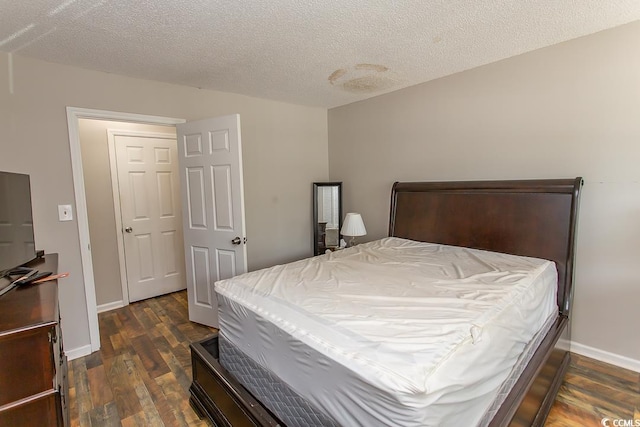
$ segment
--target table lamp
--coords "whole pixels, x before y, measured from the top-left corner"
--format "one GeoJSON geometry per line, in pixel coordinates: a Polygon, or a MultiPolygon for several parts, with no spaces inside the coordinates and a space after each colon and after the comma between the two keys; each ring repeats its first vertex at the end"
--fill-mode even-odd
{"type": "Polygon", "coordinates": [[[347,247],[351,247],[354,246],[355,238],[358,236],[362,236],[366,235],[366,229],[361,216],[359,213],[347,213],[341,230],[341,234],[346,237],[351,237],[348,243],[347,247]]]}

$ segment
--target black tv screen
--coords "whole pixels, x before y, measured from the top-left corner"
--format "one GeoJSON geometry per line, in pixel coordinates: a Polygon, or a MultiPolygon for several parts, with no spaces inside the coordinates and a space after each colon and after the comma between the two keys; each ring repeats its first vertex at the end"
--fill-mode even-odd
{"type": "MultiPolygon", "coordinates": [[[[12,269],[36,258],[36,253],[34,237],[29,175],[6,172],[0,172],[0,278],[12,269]]],[[[0,283],[0,289],[8,283],[4,281],[0,283]]]]}

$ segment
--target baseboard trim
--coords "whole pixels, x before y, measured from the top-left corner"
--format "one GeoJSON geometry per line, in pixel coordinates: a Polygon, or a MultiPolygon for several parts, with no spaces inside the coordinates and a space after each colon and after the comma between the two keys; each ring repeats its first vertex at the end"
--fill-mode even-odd
{"type": "Polygon", "coordinates": [[[637,360],[595,348],[572,341],[570,347],[570,351],[578,354],[592,358],[597,360],[640,373],[640,360],[637,360]]]}
{"type": "Polygon", "coordinates": [[[109,303],[108,303],[97,306],[97,312],[100,313],[116,309],[121,308],[125,306],[124,302],[122,300],[109,303]]]}
{"type": "Polygon", "coordinates": [[[87,345],[76,348],[64,350],[68,360],[73,360],[81,357],[86,356],[92,353],[91,349],[91,345],[87,345]]]}

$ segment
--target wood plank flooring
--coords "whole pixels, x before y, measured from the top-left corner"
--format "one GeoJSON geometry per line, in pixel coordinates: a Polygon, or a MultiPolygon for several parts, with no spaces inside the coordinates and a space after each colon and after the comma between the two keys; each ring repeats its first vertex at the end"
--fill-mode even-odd
{"type": "MultiPolygon", "coordinates": [[[[198,418],[188,403],[188,390],[191,380],[190,342],[200,340],[211,334],[212,329],[188,321],[186,292],[182,291],[132,304],[127,307],[99,314],[101,350],[88,356],[71,361],[69,377],[71,425],[99,427],[108,426],[207,426],[206,422],[198,418]]],[[[640,420],[640,374],[577,355],[573,355],[571,364],[546,424],[552,427],[575,427],[602,426],[602,419],[640,420]]]]}
{"type": "Polygon", "coordinates": [[[189,344],[210,335],[214,330],[188,321],[187,292],[183,291],[131,304],[123,308],[99,314],[101,350],[90,355],[70,362],[69,385],[71,425],[76,426],[207,426],[206,422],[199,419],[188,403],[191,378],[191,364],[189,344]]]}
{"type": "Polygon", "coordinates": [[[618,423],[617,425],[631,427],[640,426],[640,373],[624,369],[576,354],[572,354],[572,360],[549,416],[546,425],[556,427],[603,426],[602,420],[608,417],[610,426],[614,426],[614,420],[625,420],[627,424],[618,423]]]}

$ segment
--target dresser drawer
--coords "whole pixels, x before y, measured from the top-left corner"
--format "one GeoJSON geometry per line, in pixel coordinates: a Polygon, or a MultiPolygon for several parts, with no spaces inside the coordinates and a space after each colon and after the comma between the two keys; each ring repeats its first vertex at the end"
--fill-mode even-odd
{"type": "Polygon", "coordinates": [[[0,385],[0,406],[41,393],[55,390],[54,379],[56,370],[50,337],[54,334],[55,326],[48,326],[25,331],[19,334],[11,334],[0,337],[0,385]]]}
{"type": "Polygon", "coordinates": [[[60,397],[59,393],[51,392],[47,394],[34,396],[29,399],[19,401],[0,410],[0,426],[23,427],[32,427],[36,425],[39,427],[58,427],[61,420],[58,414],[60,403],[60,397]]]}

